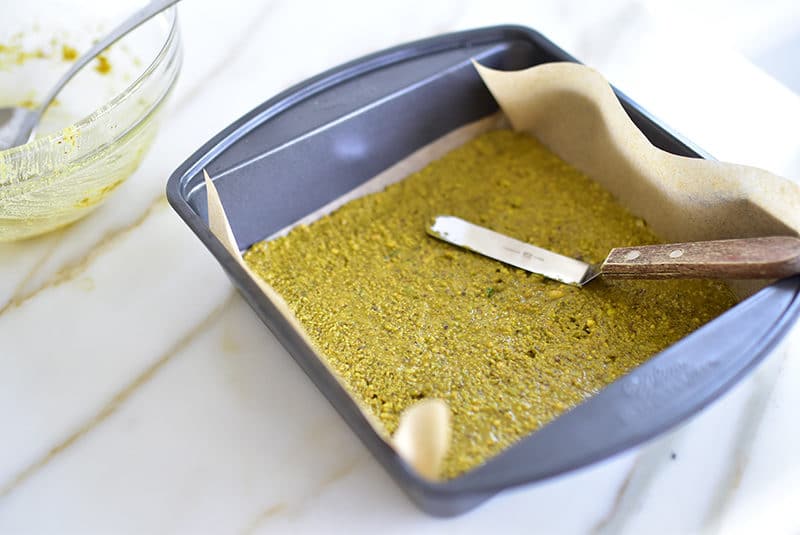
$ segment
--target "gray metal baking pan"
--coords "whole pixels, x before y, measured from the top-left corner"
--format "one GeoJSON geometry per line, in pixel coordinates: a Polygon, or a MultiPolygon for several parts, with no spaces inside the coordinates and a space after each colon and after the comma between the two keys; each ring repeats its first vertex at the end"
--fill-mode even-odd
{"type": "MultiPolygon", "coordinates": [[[[450,34],[406,44],[358,59],[301,83],[268,100],[233,123],[194,153],[170,177],[167,187],[168,202],[217,259],[243,296],[396,482],[421,509],[437,517],[461,514],[504,489],[536,482],[583,467],[645,442],[699,412],[754,368],[784,336],[798,315],[798,276],[774,283],[656,356],[610,386],[474,470],[452,480],[433,483],[417,476],[372,429],[353,401],[294,329],[286,323],[208,229],[205,190],[200,172],[205,167],[214,179],[241,250],[327,204],[430,142],[459,127],[496,112],[498,107],[470,64],[472,57],[493,68],[513,70],[553,61],[576,61],[540,34],[525,27],[501,26],[450,34]]],[[[709,157],[654,119],[620,91],[616,93],[629,116],[655,146],[688,157],[709,157]]]]}

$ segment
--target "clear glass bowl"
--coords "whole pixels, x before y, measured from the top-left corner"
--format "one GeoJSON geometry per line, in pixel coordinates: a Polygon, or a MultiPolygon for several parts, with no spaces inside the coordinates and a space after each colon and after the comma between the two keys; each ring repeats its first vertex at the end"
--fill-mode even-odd
{"type": "MultiPolygon", "coordinates": [[[[0,241],[11,241],[34,236],[68,224],[84,216],[97,206],[134,171],[149,148],[156,132],[159,113],[178,76],[181,60],[177,14],[173,7],[142,25],[105,52],[102,59],[83,69],[70,83],[46,113],[33,142],[0,152],[0,241]]],[[[108,1],[31,0],[17,3],[0,30],[0,106],[23,104],[33,105],[66,68],[70,61],[142,4],[141,0],[108,1]]]]}

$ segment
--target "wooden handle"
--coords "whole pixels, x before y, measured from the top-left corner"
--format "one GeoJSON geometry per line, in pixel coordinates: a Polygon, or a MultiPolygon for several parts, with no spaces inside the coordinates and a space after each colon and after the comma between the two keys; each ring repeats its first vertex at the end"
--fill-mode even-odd
{"type": "Polygon", "coordinates": [[[601,275],[610,278],[644,278],[648,279],[679,278],[769,279],[781,278],[800,273],[800,239],[787,236],[753,238],[616,248],[612,250],[601,267],[601,275]]]}

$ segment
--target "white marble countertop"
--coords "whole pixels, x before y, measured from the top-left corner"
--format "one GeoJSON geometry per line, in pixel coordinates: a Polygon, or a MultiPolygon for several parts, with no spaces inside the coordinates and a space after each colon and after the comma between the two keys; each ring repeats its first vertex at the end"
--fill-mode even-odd
{"type": "Polygon", "coordinates": [[[504,493],[469,514],[450,520],[433,519],[416,510],[237,294],[215,261],[165,203],[166,178],[191,152],[241,114],[291,84],[344,61],[384,47],[443,32],[499,23],[532,25],[606,76],[650,111],[720,159],[756,165],[793,178],[800,178],[800,99],[729,48],[697,40],[703,35],[662,23],[636,1],[613,0],[598,8],[578,2],[437,2],[411,0],[390,6],[380,2],[229,2],[226,11],[210,0],[193,0],[180,5],[186,63],[156,143],[136,173],[97,212],[69,228],[41,238],[0,247],[0,533],[271,533],[275,532],[526,533],[755,533],[797,533],[800,528],[800,431],[795,412],[800,405],[800,361],[795,333],[748,378],[690,422],[638,449],[549,482],[504,493]]]}

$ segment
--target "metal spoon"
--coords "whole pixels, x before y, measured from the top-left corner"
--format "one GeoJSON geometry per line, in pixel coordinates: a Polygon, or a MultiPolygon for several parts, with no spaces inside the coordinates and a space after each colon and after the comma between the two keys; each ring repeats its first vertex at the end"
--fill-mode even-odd
{"type": "Polygon", "coordinates": [[[705,278],[744,279],[771,279],[800,274],[800,238],[789,236],[778,236],[613,248],[601,265],[593,265],[534,246],[452,216],[438,216],[427,232],[433,236],[447,242],[514,266],[567,284],[582,286],[601,275],[606,278],[626,279],[705,278]]]}
{"type": "Polygon", "coordinates": [[[36,109],[29,109],[17,106],[0,108],[0,151],[24,144],[32,139],[34,131],[46,109],[66,84],[84,67],[107,48],[131,31],[160,12],[181,0],[153,0],[148,4],[125,20],[103,39],[98,42],[76,60],[70,68],[58,81],[36,109]]]}

